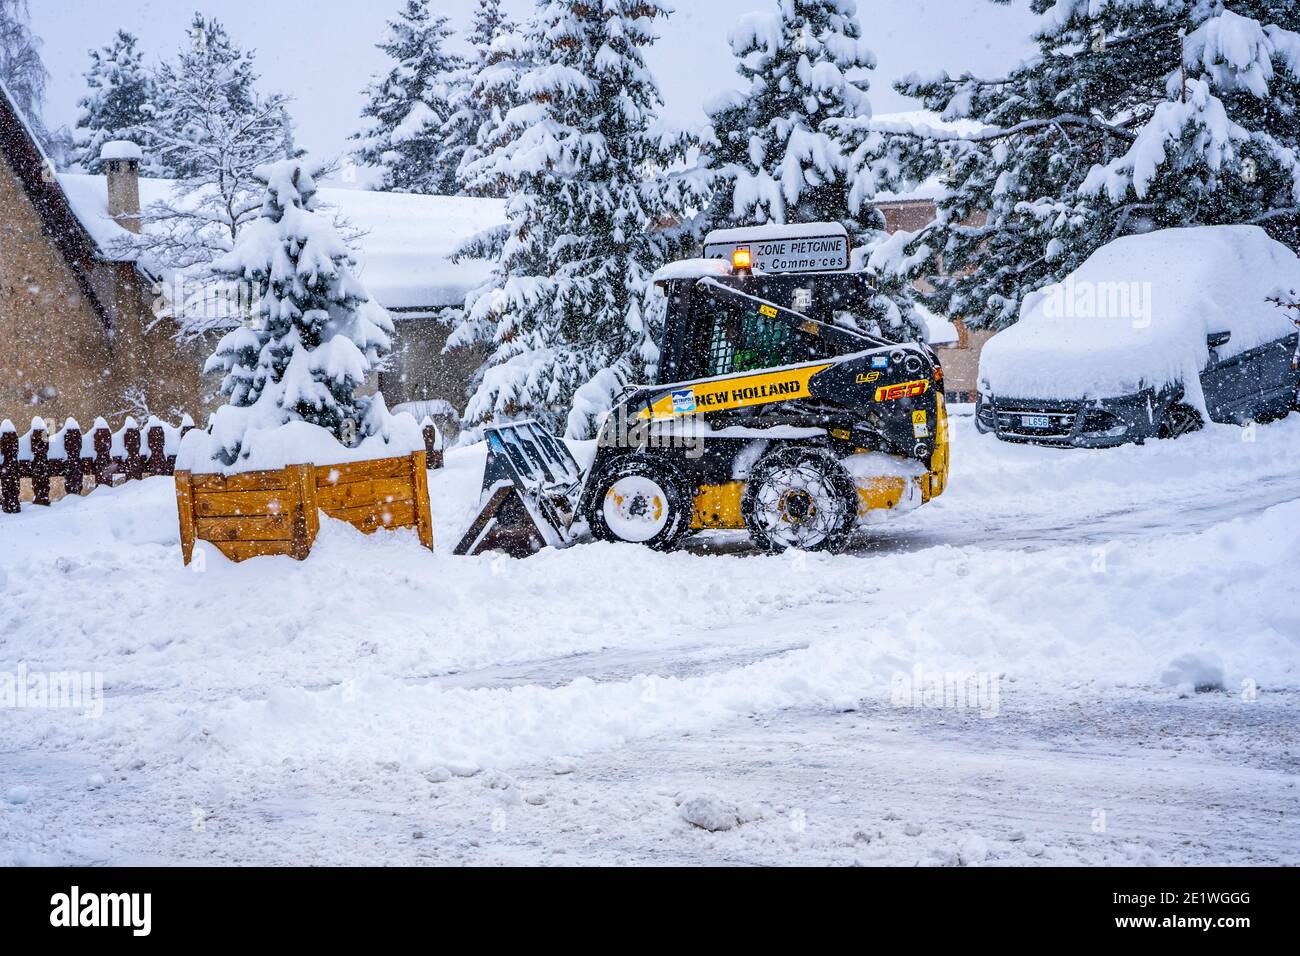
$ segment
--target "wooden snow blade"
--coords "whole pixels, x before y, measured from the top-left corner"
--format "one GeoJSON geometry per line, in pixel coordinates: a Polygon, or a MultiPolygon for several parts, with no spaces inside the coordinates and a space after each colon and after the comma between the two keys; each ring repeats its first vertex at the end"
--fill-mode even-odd
{"type": "Polygon", "coordinates": [[[459,555],[474,555],[498,550],[515,557],[526,557],[545,547],[563,547],[572,542],[571,530],[577,498],[582,482],[582,471],[563,442],[549,434],[535,422],[527,421],[485,429],[488,454],[484,472],[481,510],[453,552],[459,555]]]}

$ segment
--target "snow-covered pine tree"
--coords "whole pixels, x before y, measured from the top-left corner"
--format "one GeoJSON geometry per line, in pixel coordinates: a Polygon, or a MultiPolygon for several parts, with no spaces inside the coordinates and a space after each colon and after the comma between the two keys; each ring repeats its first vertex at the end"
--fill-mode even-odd
{"type": "Polygon", "coordinates": [[[522,103],[510,109],[492,134],[497,148],[467,168],[471,183],[481,177],[509,184],[508,230],[494,282],[467,297],[464,340],[491,327],[493,345],[465,414],[470,423],[534,416],[574,437],[588,437],[617,390],[630,379],[640,379],[658,358],[647,307],[650,274],[664,259],[668,240],[655,226],[679,218],[689,202],[682,192],[693,181],[664,174],[684,153],[685,138],[659,130],[655,114],[660,102],[657,86],[643,59],[643,49],[654,40],[653,20],[667,12],[658,0],[542,0],[526,31],[533,65],[518,81],[522,103]]]}
{"type": "Polygon", "coordinates": [[[901,164],[915,180],[939,174],[948,188],[934,226],[894,243],[894,267],[914,275],[946,274],[927,301],[942,314],[963,315],[971,326],[1003,327],[1015,321],[1024,295],[1065,276],[1100,246],[1122,235],[1158,228],[1212,224],[1257,223],[1294,249],[1300,246],[1300,5],[1272,0],[1193,0],[1031,0],[1042,21],[1036,33],[1039,54],[1001,77],[909,77],[898,86],[950,120],[968,118],[985,124],[982,132],[965,135],[932,131],[884,136],[884,147],[862,151],[859,171],[870,178],[879,164],[901,164]]]}
{"type": "MultiPolygon", "coordinates": [[[[512,109],[527,102],[519,93],[520,81],[532,62],[527,26],[516,25],[510,30],[502,29],[491,43],[488,64],[474,77],[473,97],[490,107],[489,119],[479,130],[474,148],[466,153],[458,170],[463,195],[499,198],[507,197],[518,185],[518,173],[507,163],[483,161],[515,140],[521,129],[520,124],[506,121],[512,109]]],[[[464,347],[487,348],[497,336],[497,316],[490,308],[470,309],[448,309],[444,315],[451,329],[444,351],[451,352],[464,347]]],[[[518,227],[504,224],[475,234],[456,251],[455,260],[483,259],[501,263],[506,257],[506,246],[518,227]]],[[[528,265],[517,259],[510,268],[520,274],[541,273],[546,267],[543,259],[532,259],[528,265]]],[[[504,271],[499,264],[485,289],[495,288],[504,283],[504,271]]],[[[477,391],[487,366],[477,369],[469,383],[470,394],[477,391]]],[[[475,302],[478,294],[470,294],[468,302],[475,302]]]]}
{"type": "Polygon", "coordinates": [[[478,129],[475,144],[462,158],[458,171],[463,194],[501,198],[507,195],[510,186],[501,169],[494,165],[489,167],[478,161],[507,144],[519,131],[517,125],[505,122],[510,109],[527,101],[519,92],[520,81],[532,64],[532,55],[526,26],[516,25],[509,29],[502,28],[490,44],[486,64],[474,77],[470,97],[486,110],[486,120],[478,129]]]}
{"type": "Polygon", "coordinates": [[[448,100],[452,113],[440,132],[443,138],[443,160],[455,166],[463,191],[473,195],[501,198],[501,190],[488,183],[472,189],[464,182],[464,169],[482,156],[479,146],[480,141],[485,140],[494,124],[498,123],[511,97],[518,74],[516,55],[521,45],[507,41],[494,44],[499,38],[512,36],[517,28],[500,10],[500,0],[478,0],[467,39],[472,51],[452,78],[448,100]]]}
{"type": "Polygon", "coordinates": [[[251,321],[225,334],[204,369],[224,373],[221,391],[229,400],[214,416],[212,433],[228,466],[238,458],[250,429],[269,429],[291,421],[310,422],[351,443],[384,430],[389,416],[381,396],[356,396],[356,390],[390,351],[393,326],[387,312],[372,300],[354,274],[351,254],[328,216],[317,212],[314,180],[299,158],[278,162],[258,172],[265,189],[259,216],[244,227],[233,250],[212,265],[215,273],[231,281],[246,283],[257,291],[251,321]]]}
{"type": "Polygon", "coordinates": [[[780,0],[776,13],[756,12],[743,16],[730,33],[730,44],[738,61],[737,72],[750,83],[747,89],[715,96],[706,104],[714,141],[703,148],[702,163],[716,172],[716,191],[708,219],[711,226],[840,220],[855,238],[876,222],[862,223],[849,213],[847,165],[838,143],[822,128],[828,120],[870,116],[865,73],[877,63],[862,37],[854,0],[780,0]]]}
{"type": "Polygon", "coordinates": [[[454,78],[463,65],[461,58],[444,50],[445,41],[452,35],[447,17],[430,13],[428,0],[405,0],[405,6],[388,25],[387,35],[377,46],[397,63],[386,76],[371,83],[363,113],[369,127],[351,137],[360,144],[355,154],[358,162],[382,171],[381,189],[417,193],[450,195],[458,193],[456,170],[461,153],[445,150],[443,127],[453,113],[449,98],[454,78]]]}
{"type": "MultiPolygon", "coordinates": [[[[862,262],[870,248],[884,239],[884,218],[854,194],[845,148],[833,132],[837,122],[870,120],[867,72],[877,63],[862,35],[854,0],[780,0],[777,12],[756,12],[743,16],[731,31],[730,40],[739,73],[750,86],[713,97],[704,105],[712,127],[701,148],[701,164],[713,174],[713,196],[696,230],[749,224],[836,221],[845,226],[862,262]]],[[[870,315],[854,317],[853,325],[896,339],[926,338],[925,326],[913,310],[911,291],[905,278],[880,274],[873,279],[880,290],[870,315]]]]}
{"type": "Polygon", "coordinates": [[[153,118],[154,84],[153,75],[143,62],[143,55],[137,48],[137,37],[120,29],[109,46],[90,51],[91,65],[84,75],[89,91],[79,102],[82,111],[76,123],[77,134],[72,159],[89,173],[101,173],[99,155],[104,142],[129,139],[141,146],[144,153],[146,173],[161,174],[159,156],[147,134],[147,126],[153,118]]]}

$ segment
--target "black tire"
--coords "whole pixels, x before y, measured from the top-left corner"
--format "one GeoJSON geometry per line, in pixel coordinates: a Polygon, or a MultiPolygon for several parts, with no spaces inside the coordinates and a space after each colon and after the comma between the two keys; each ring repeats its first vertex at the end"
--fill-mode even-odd
{"type": "Polygon", "coordinates": [[[750,474],[741,503],[742,516],[755,545],[766,552],[779,553],[791,547],[812,551],[825,550],[835,552],[842,549],[856,524],[858,497],[852,477],[834,457],[823,449],[805,446],[785,446],[769,452],[756,463],[750,474]]]}
{"type": "Polygon", "coordinates": [[[660,551],[670,551],[690,532],[693,509],[693,498],[689,484],[675,467],[666,461],[641,454],[633,454],[622,457],[606,466],[595,479],[588,523],[594,537],[600,540],[642,544],[660,551]],[[633,496],[620,498],[614,488],[621,483],[632,484],[633,496]],[[648,536],[642,537],[637,532],[642,519],[648,536]],[[617,520],[612,528],[607,518],[606,507],[612,509],[609,516],[617,520]],[[623,520],[631,523],[618,527],[620,512],[623,520]],[[626,483],[624,479],[641,479],[626,483]]]}
{"type": "Polygon", "coordinates": [[[1204,424],[1200,414],[1192,407],[1180,401],[1175,401],[1167,407],[1159,425],[1157,434],[1160,439],[1170,439],[1179,437],[1202,428],[1204,424]]]}

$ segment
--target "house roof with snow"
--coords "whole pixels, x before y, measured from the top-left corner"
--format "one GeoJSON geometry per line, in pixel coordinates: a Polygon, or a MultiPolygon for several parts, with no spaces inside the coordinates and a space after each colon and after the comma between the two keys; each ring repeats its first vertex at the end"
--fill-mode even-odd
{"type": "Polygon", "coordinates": [[[40,218],[43,232],[67,262],[80,288],[101,318],[105,320],[107,313],[91,279],[91,265],[97,253],[96,243],[75,213],[51,172],[54,168],[4,82],[0,79],[0,152],[30,199],[40,218]]]}
{"type": "MultiPolygon", "coordinates": [[[[490,263],[484,260],[450,261],[457,248],[477,234],[506,223],[504,200],[441,196],[323,187],[316,192],[319,200],[336,211],[359,236],[352,244],[357,251],[358,275],[374,299],[399,317],[411,318],[463,302],[465,294],[488,278],[490,263]]],[[[57,176],[60,191],[102,258],[112,260],[131,259],[123,254],[124,242],[132,236],[109,215],[106,176],[64,173],[57,176]]],[[[139,181],[141,207],[169,197],[176,186],[172,180],[142,177],[139,181]]]]}
{"type": "Polygon", "coordinates": [[[960,341],[960,334],[955,324],[951,320],[932,311],[919,302],[914,302],[913,307],[917,314],[923,321],[928,331],[928,342],[932,345],[951,345],[960,341]]]}

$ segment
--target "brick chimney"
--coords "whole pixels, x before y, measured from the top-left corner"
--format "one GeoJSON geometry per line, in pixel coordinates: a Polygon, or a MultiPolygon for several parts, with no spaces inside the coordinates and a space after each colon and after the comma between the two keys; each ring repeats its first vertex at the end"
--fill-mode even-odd
{"type": "Polygon", "coordinates": [[[123,140],[105,142],[101,149],[100,160],[107,178],[107,208],[110,216],[123,228],[133,233],[140,233],[139,215],[140,211],[139,184],[139,167],[142,156],[141,148],[134,143],[123,140]]]}

